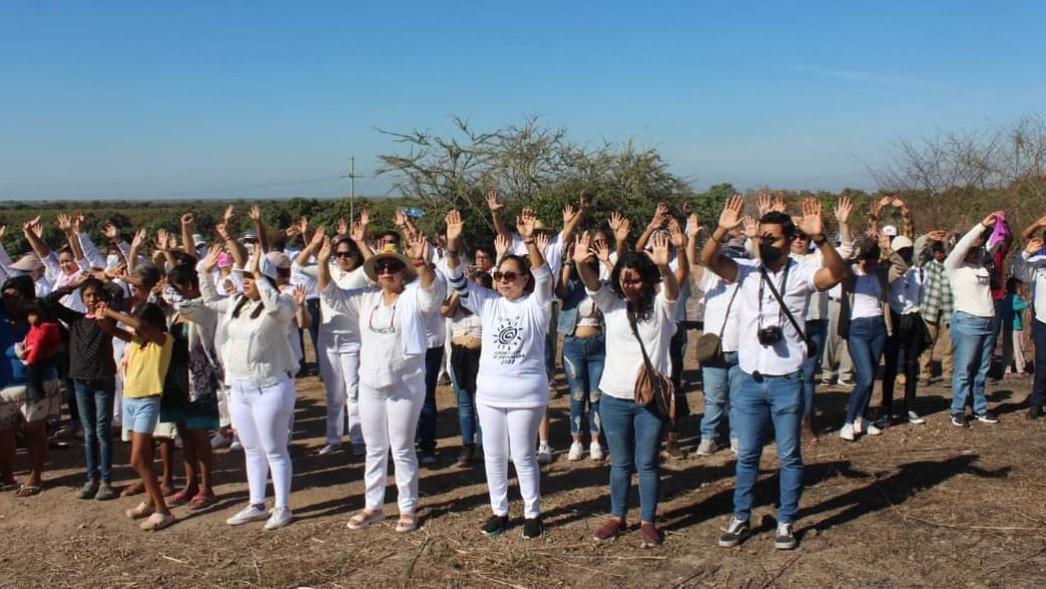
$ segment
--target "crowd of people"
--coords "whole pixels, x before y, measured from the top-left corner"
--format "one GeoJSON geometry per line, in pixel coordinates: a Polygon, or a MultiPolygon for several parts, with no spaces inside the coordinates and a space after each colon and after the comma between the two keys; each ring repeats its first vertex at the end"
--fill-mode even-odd
{"type": "Polygon", "coordinates": [[[727,448],[737,456],[733,512],[718,541],[734,547],[748,538],[759,464],[765,442],[774,440],[781,476],[774,547],[792,550],[803,479],[802,447],[830,429],[850,443],[901,424],[924,424],[917,391],[939,376],[951,386],[950,424],[997,424],[984,392],[988,379],[1035,370],[1027,416],[1041,417],[1046,376],[1046,300],[1045,216],[1016,236],[1001,210],[958,234],[936,229],[918,233],[908,202],[892,195],[876,199],[860,229],[851,226],[851,199],[840,196],[828,216],[818,199],[806,198],[791,212],[781,198],[760,194],[753,217],[740,196],[730,197],[710,232],[696,215],[661,204],[634,243],[630,243],[632,220],[613,211],[605,228],[591,224],[589,195],[564,209],[558,232],[525,207],[509,228],[496,193],[486,200],[496,233],[494,248],[464,245],[465,223],[457,210],[446,212],[443,234],[427,237],[403,211],[395,214],[396,231],[372,234],[368,212],[327,229],[302,222],[279,232],[265,226],[257,206],[249,209],[250,230],[236,235],[231,205],[209,239],[197,232],[191,212],[180,217],[178,233],[136,231],[128,244],[117,226],[105,225],[102,248],[85,231],[81,212],[54,220],[66,241],[56,250],[45,242],[39,216],[21,227],[31,250],[14,260],[0,247],[3,304],[0,321],[0,488],[26,498],[42,491],[49,439],[66,407],[68,435],[82,436],[86,477],[76,496],[99,501],[141,495],[145,498],[125,513],[145,530],[160,530],[177,521],[172,508],[206,509],[214,505],[213,450],[225,446],[243,451],[249,503],[225,521],[233,527],[261,520],[268,531],[292,523],[293,461],[288,449],[307,333],[313,344],[325,395],[324,456],[346,451],[364,459],[364,508],[346,523],[356,531],[383,521],[390,452],[397,492],[397,533],[419,528],[419,468],[437,462],[437,383],[444,372],[453,386],[461,438],[460,467],[483,464],[492,512],[480,532],[493,537],[510,529],[508,491],[511,460],[523,501],[523,538],[541,536],[541,465],[552,460],[549,413],[558,346],[569,391],[570,461],[609,459],[609,516],[592,535],[601,543],[626,533],[633,474],[638,477],[639,539],[644,548],[663,542],[657,524],[662,456],[678,455],[682,418],[690,412],[682,375],[689,328],[699,325],[696,347],[704,403],[697,454],[705,457],[727,448]],[[851,389],[843,421],[816,425],[817,385],[834,383],[851,389]],[[114,431],[122,431],[138,481],[118,491],[113,484],[114,431]],[[15,481],[16,434],[27,450],[29,469],[24,482],[15,481]],[[185,484],[175,488],[175,447],[180,447],[185,484]],[[881,403],[871,408],[875,380],[881,380],[881,403]],[[892,402],[896,386],[904,387],[899,408],[892,402]],[[1001,338],[1001,366],[991,365],[1001,338]]]}

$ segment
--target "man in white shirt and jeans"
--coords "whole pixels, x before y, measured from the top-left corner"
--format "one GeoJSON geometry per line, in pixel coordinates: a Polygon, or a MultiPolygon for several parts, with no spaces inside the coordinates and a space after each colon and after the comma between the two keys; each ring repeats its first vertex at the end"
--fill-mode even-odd
{"type": "Polygon", "coordinates": [[[720,217],[718,227],[702,249],[702,262],[712,271],[727,281],[739,283],[739,340],[747,343],[739,348],[740,382],[736,396],[731,399],[731,412],[739,442],[733,517],[719,541],[720,546],[736,546],[750,534],[749,520],[763,442],[772,423],[780,467],[780,491],[775,549],[794,549],[797,545],[793,530],[802,488],[802,459],[800,447],[800,431],[803,409],[801,381],[803,364],[808,352],[804,336],[796,327],[805,316],[811,293],[828,290],[843,279],[847,272],[846,264],[824,236],[820,201],[809,197],[802,204],[802,219],[798,228],[787,214],[773,211],[761,217],[756,237],[759,259],[752,261],[732,259],[720,254],[720,241],[727,232],[741,225],[744,202],[738,194],[729,199],[720,217]],[[822,254],[822,267],[796,262],[788,257],[791,241],[795,239],[797,229],[807,235],[822,254]],[[778,297],[784,299],[785,309],[778,302],[778,297]]]}

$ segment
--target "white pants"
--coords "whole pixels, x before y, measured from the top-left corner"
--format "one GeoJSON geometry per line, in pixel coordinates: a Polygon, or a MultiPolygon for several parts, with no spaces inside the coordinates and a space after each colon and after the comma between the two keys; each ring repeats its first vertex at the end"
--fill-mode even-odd
{"type": "Polygon", "coordinates": [[[317,355],[320,374],[326,393],[326,444],[340,445],[345,431],[345,417],[348,412],[348,425],[350,440],[353,445],[359,445],[364,443],[360,425],[359,395],[358,391],[359,383],[358,373],[360,360],[359,342],[347,342],[347,336],[330,333],[320,330],[317,355]]]}
{"type": "Polygon", "coordinates": [[[288,376],[276,384],[262,389],[243,381],[234,381],[229,396],[229,405],[233,426],[236,430],[244,450],[251,505],[260,505],[265,503],[267,481],[271,470],[275,499],[275,507],[288,507],[292,476],[292,467],[288,447],[288,422],[294,409],[295,397],[295,384],[288,376]]]}
{"type": "Polygon", "coordinates": [[[508,498],[508,461],[511,456],[516,472],[521,494],[524,502],[524,517],[530,519],[540,516],[540,468],[537,461],[535,448],[537,444],[538,428],[545,411],[545,407],[527,408],[501,408],[491,407],[479,401],[476,405],[480,426],[483,433],[483,449],[485,466],[492,511],[497,516],[507,515],[509,511],[508,498]]]}
{"type": "Polygon", "coordinates": [[[219,415],[219,426],[223,428],[232,426],[232,420],[229,401],[230,393],[230,388],[225,384],[221,384],[216,392],[219,415]]]}
{"type": "Polygon", "coordinates": [[[418,461],[414,445],[416,428],[425,398],[425,382],[422,374],[404,384],[389,389],[375,389],[361,383],[359,387],[359,408],[362,433],[366,447],[365,474],[365,508],[371,512],[383,509],[388,472],[388,456],[391,448],[394,467],[400,513],[413,513],[416,508],[418,493],[418,461]]]}

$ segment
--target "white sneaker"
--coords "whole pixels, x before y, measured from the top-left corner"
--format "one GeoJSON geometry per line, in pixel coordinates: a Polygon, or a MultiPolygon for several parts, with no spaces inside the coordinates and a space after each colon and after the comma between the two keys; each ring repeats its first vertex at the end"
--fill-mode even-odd
{"type": "Polygon", "coordinates": [[[537,460],[539,464],[549,464],[552,460],[552,452],[548,444],[543,442],[539,446],[537,454],[537,460]]]}
{"type": "Polygon", "coordinates": [[[234,434],[232,441],[229,446],[229,449],[233,451],[242,451],[243,449],[242,444],[236,435],[234,434]]]}
{"type": "MultiPolygon", "coordinates": [[[[574,441],[571,445],[569,450],[568,457],[568,461],[578,461],[582,459],[584,450],[583,445],[580,441],[574,441]]],[[[539,456],[539,463],[541,461],[539,456]]],[[[539,455],[541,451],[539,450],[539,455]]]]}
{"type": "Polygon", "coordinates": [[[228,447],[232,441],[230,437],[225,436],[224,434],[219,431],[212,437],[210,442],[212,449],[218,449],[228,447]]]}
{"type": "Polygon", "coordinates": [[[862,417],[856,417],[853,423],[853,433],[858,435],[864,433],[864,422],[862,417]]]}
{"type": "Polygon", "coordinates": [[[595,461],[600,461],[604,460],[604,453],[601,445],[598,441],[596,442],[591,442],[589,449],[590,454],[590,458],[595,461]]]}
{"type": "Polygon", "coordinates": [[[882,434],[884,430],[872,423],[867,423],[865,430],[868,435],[873,436],[877,436],[882,434]]]}
{"type": "Polygon", "coordinates": [[[714,439],[707,438],[700,441],[696,454],[700,456],[710,456],[718,450],[718,446],[714,439]]]}
{"type": "Polygon", "coordinates": [[[838,385],[842,387],[848,387],[846,388],[852,387],[854,386],[854,382],[848,379],[842,378],[840,378],[837,382],[838,385]]]}
{"type": "Polygon", "coordinates": [[[321,456],[331,454],[341,450],[342,447],[341,444],[327,444],[317,451],[317,455],[321,456]]]}
{"type": "Polygon", "coordinates": [[[915,425],[920,425],[925,423],[925,419],[917,414],[917,413],[913,411],[908,411],[908,423],[915,425]]]}
{"type": "Polygon", "coordinates": [[[847,441],[854,441],[855,435],[854,425],[850,424],[844,424],[839,434],[841,438],[847,441]]]}
{"type": "Polygon", "coordinates": [[[739,449],[739,442],[738,438],[731,438],[730,443],[730,449],[733,454],[737,456],[739,449]]]}
{"type": "Polygon", "coordinates": [[[256,521],[266,520],[269,516],[266,510],[253,505],[249,505],[233,516],[226,520],[227,525],[234,526],[244,525],[256,521]]]}
{"type": "Polygon", "coordinates": [[[264,527],[265,530],[274,530],[288,525],[293,519],[293,514],[289,508],[274,508],[264,527]]]}

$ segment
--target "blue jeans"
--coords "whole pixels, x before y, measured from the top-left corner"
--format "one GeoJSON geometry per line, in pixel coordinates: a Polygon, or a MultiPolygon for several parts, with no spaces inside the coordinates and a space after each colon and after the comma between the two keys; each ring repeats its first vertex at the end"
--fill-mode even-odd
{"type": "Polygon", "coordinates": [[[660,487],[659,453],[665,422],[645,407],[637,406],[634,401],[605,395],[601,399],[600,414],[611,460],[610,480],[611,516],[624,519],[628,509],[628,498],[633,470],[639,473],[639,492],[641,520],[652,524],[655,520],[660,487]]]}
{"type": "Polygon", "coordinates": [[[828,320],[812,320],[805,323],[805,333],[812,341],[816,348],[814,355],[805,360],[802,367],[803,377],[802,381],[803,415],[808,417],[813,415],[813,411],[815,388],[815,375],[820,369],[828,331],[828,320]]]}
{"type": "Polygon", "coordinates": [[[950,409],[951,413],[963,413],[966,399],[972,395],[974,412],[979,415],[987,411],[987,400],[985,394],[985,385],[994,349],[992,317],[977,317],[957,310],[952,316],[951,333],[955,360],[952,381],[953,398],[950,409]]]}
{"type": "Polygon", "coordinates": [[[84,448],[86,468],[88,479],[110,482],[112,478],[112,453],[113,443],[112,428],[115,393],[115,382],[113,378],[93,380],[73,380],[75,397],[84,433],[84,448]]]}
{"type": "MultiPolygon", "coordinates": [[[[482,447],[482,438],[477,413],[475,399],[476,391],[464,388],[457,375],[455,366],[452,360],[449,374],[455,394],[458,407],[458,415],[462,441],[465,446],[476,444],[482,447]]],[[[457,354],[466,355],[480,352],[464,349],[459,350],[455,349],[452,353],[452,359],[457,354]]],[[[478,366],[478,356],[474,361],[478,366]]]]}
{"type": "Polygon", "coordinates": [[[605,359],[605,338],[601,336],[581,339],[566,335],[563,341],[563,358],[564,372],[571,390],[570,409],[570,429],[572,436],[581,436],[584,429],[582,425],[586,407],[588,411],[588,432],[595,440],[601,432],[599,412],[600,392],[598,387],[603,371],[605,359]]]}
{"type": "Polygon", "coordinates": [[[704,405],[704,413],[701,420],[700,429],[702,440],[716,440],[724,414],[728,415],[729,434],[731,439],[737,438],[734,429],[734,420],[731,414],[731,398],[736,392],[739,385],[741,372],[738,363],[738,352],[725,352],[722,359],[703,363],[701,367],[703,383],[704,405]]]}
{"type": "Polygon", "coordinates": [[[438,412],[436,402],[436,386],[442,363],[443,353],[443,346],[427,349],[425,360],[425,379],[426,393],[424,402],[418,422],[416,434],[418,447],[423,454],[430,454],[435,453],[437,421],[438,412]]]}
{"type": "Polygon", "coordinates": [[[746,521],[750,518],[762,449],[772,422],[778,457],[780,473],[778,523],[794,523],[803,486],[803,465],[800,444],[800,427],[802,419],[801,372],[783,376],[761,376],[759,380],[742,371],[739,386],[733,399],[731,411],[739,441],[734,499],[734,517],[746,521]]]}
{"type": "Polygon", "coordinates": [[[850,326],[847,342],[855,373],[855,384],[850,396],[845,424],[852,424],[858,417],[865,418],[873,388],[876,373],[887,338],[884,318],[880,316],[852,319],[850,326]]]}

